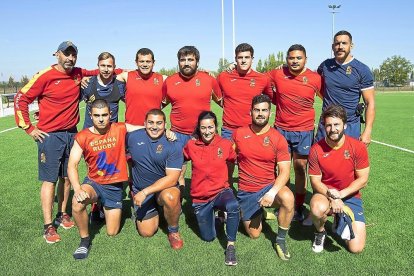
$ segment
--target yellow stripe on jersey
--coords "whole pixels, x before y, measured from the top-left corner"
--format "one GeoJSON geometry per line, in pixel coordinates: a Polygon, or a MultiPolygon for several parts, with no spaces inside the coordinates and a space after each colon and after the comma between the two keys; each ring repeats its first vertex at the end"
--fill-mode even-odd
{"type": "Polygon", "coordinates": [[[18,121],[18,126],[25,130],[25,129],[29,128],[29,124],[28,126],[25,122],[21,111],[17,111],[16,114],[19,120],[18,121]]]}
{"type": "Polygon", "coordinates": [[[40,77],[44,74],[52,69],[52,68],[50,65],[49,67],[45,69],[40,71],[36,74],[33,77],[20,91],[24,94],[27,93],[28,89],[29,91],[30,89],[37,80],[40,77]]]}

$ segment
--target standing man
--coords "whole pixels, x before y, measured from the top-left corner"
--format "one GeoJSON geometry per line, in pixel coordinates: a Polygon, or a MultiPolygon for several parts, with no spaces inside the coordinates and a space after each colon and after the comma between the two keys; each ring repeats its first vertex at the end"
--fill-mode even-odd
{"type": "Polygon", "coordinates": [[[183,241],[179,233],[179,218],[181,210],[180,195],[180,190],[176,186],[180,173],[183,162],[183,156],[181,148],[177,143],[167,141],[165,134],[165,115],[160,109],[153,109],[147,112],[144,125],[146,129],[136,131],[127,135],[127,146],[132,158],[132,172],[133,184],[132,189],[137,231],[142,237],[150,237],[154,235],[158,229],[159,221],[158,206],[162,207],[165,218],[168,225],[168,239],[170,244],[173,249],[180,249],[183,245],[183,241]]]}
{"type": "MultiPolygon", "coordinates": [[[[375,115],[375,92],[373,82],[373,76],[368,66],[356,59],[351,54],[351,50],[353,46],[351,33],[344,31],[339,31],[334,37],[332,47],[335,57],[324,61],[318,68],[318,72],[324,79],[324,94],[322,110],[323,112],[329,105],[334,104],[343,106],[346,110],[348,119],[345,134],[360,140],[368,146],[371,141],[371,136],[375,115]],[[365,129],[361,134],[361,117],[363,114],[363,110],[359,104],[361,94],[366,107],[365,112],[365,129]]],[[[324,128],[320,120],[317,135],[315,141],[318,141],[325,136],[324,128]]]]}
{"type": "Polygon", "coordinates": [[[97,99],[90,105],[92,126],[81,131],[75,137],[74,145],[71,150],[68,166],[68,174],[74,190],[74,194],[72,202],[72,207],[74,216],[79,232],[81,239],[80,245],[76,250],[73,255],[75,259],[84,259],[88,256],[91,244],[88,227],[88,216],[86,210],[87,204],[96,203],[99,199],[104,207],[108,236],[114,236],[119,232],[120,226],[122,208],[123,186],[123,182],[128,180],[128,175],[126,162],[125,143],[126,132],[135,130],[141,128],[122,123],[110,123],[111,116],[110,105],[104,99],[97,99]],[[83,155],[88,168],[88,175],[84,180],[82,186],[79,181],[78,166],[81,159],[83,155]]]}
{"type": "MultiPolygon", "coordinates": [[[[230,139],[234,130],[240,127],[248,126],[251,122],[250,109],[251,102],[254,96],[262,94],[266,94],[272,99],[273,95],[269,77],[264,74],[255,71],[251,68],[254,56],[254,50],[252,46],[246,43],[242,43],[237,46],[235,50],[235,56],[236,66],[231,72],[223,71],[217,78],[223,94],[223,125],[221,133],[223,138],[230,139]]],[[[234,170],[234,163],[229,162],[228,165],[230,186],[232,184],[232,178],[234,170]]]]}
{"type": "Polygon", "coordinates": [[[240,204],[243,224],[247,233],[252,238],[258,238],[262,230],[262,219],[263,207],[279,207],[278,218],[278,231],[276,240],[274,246],[279,257],[283,260],[290,260],[290,255],[286,243],[286,237],[294,212],[294,197],[292,192],[286,185],[289,179],[290,166],[291,162],[287,143],[283,136],[268,124],[271,110],[271,99],[266,95],[258,95],[253,98],[251,106],[251,111],[252,123],[248,126],[235,130],[232,137],[236,151],[238,155],[239,173],[239,182],[237,198],[240,204]]]}
{"type": "Polygon", "coordinates": [[[280,69],[272,70],[269,74],[274,84],[275,90],[273,102],[276,106],[276,111],[275,128],[284,136],[288,143],[289,149],[292,156],[295,175],[295,213],[293,219],[297,221],[304,221],[304,204],[306,192],[306,182],[307,160],[314,137],[314,131],[315,115],[314,104],[315,94],[321,97],[321,91],[322,81],[320,75],[306,68],[306,50],[302,45],[294,44],[288,49],[286,58],[287,66],[280,69]]]}
{"type": "Polygon", "coordinates": [[[44,223],[44,238],[47,243],[55,243],[61,240],[52,223],[52,215],[57,177],[64,177],[64,189],[58,188],[58,212],[56,222],[65,228],[70,228],[74,225],[66,211],[66,205],[70,190],[70,183],[67,177],[67,165],[70,149],[73,143],[73,138],[77,131],[76,126],[79,121],[79,89],[82,77],[88,74],[86,70],[75,67],[78,51],[76,46],[71,41],[63,41],[54,54],[57,59],[57,63],[37,73],[17,94],[15,98],[15,117],[17,125],[24,130],[37,142],[38,152],[39,179],[42,183],[40,194],[44,223]],[[39,120],[37,126],[33,126],[30,121],[28,107],[37,97],[39,105],[39,120]]]}
{"type": "Polygon", "coordinates": [[[153,51],[147,48],[142,48],[137,51],[135,61],[137,65],[137,70],[127,72],[123,72],[117,76],[117,79],[126,83],[126,92],[125,99],[126,105],[125,122],[135,125],[143,125],[145,120],[145,116],[148,111],[152,109],[159,109],[161,106],[163,95],[162,89],[163,83],[163,75],[153,72],[155,61],[153,51]]]}
{"type": "MultiPolygon", "coordinates": [[[[222,98],[222,94],[219,86],[215,78],[210,76],[205,72],[198,71],[199,62],[200,58],[200,54],[197,48],[193,46],[184,46],[177,53],[179,72],[167,78],[164,83],[163,90],[164,98],[163,103],[166,107],[170,102],[172,108],[170,113],[171,131],[176,132],[177,136],[177,141],[183,148],[190,138],[197,124],[198,115],[203,111],[210,111],[211,97],[215,102],[220,103],[222,98]]],[[[185,183],[184,175],[185,177],[186,163],[182,167],[181,174],[179,180],[179,184],[182,190],[185,183]]]]}
{"type": "Polygon", "coordinates": [[[343,107],[336,105],[331,105],[325,109],[321,117],[326,131],[326,138],[313,145],[309,157],[309,173],[312,186],[315,193],[312,198],[310,204],[314,224],[316,228],[315,239],[312,248],[313,252],[321,252],[323,249],[326,233],[324,225],[329,214],[336,214],[343,213],[346,206],[350,208],[354,216],[354,220],[352,223],[352,228],[355,238],[346,241],[349,251],[353,253],[358,253],[362,252],[365,246],[366,236],[365,220],[362,203],[360,190],[367,185],[370,170],[367,149],[364,143],[344,134],[347,127],[347,112],[343,107]]]}
{"type": "Polygon", "coordinates": [[[91,117],[91,104],[97,99],[105,99],[109,104],[111,115],[110,122],[118,122],[118,117],[119,101],[124,100],[125,92],[125,87],[124,83],[116,79],[114,72],[116,66],[115,63],[115,58],[110,52],[102,52],[98,57],[98,65],[99,75],[91,77],[87,87],[81,90],[81,98],[87,103],[83,129],[88,128],[93,125],[91,117]]]}

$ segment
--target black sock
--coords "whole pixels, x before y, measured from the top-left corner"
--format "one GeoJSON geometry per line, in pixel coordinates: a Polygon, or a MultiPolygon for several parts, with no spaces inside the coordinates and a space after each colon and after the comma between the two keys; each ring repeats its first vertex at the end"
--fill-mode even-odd
{"type": "Polygon", "coordinates": [[[88,248],[90,244],[90,237],[88,236],[89,237],[81,238],[80,247],[83,247],[81,246],[88,248]]]}
{"type": "Polygon", "coordinates": [[[62,216],[63,214],[63,213],[59,211],[56,216],[58,218],[62,216]]]}
{"type": "Polygon", "coordinates": [[[47,224],[44,224],[44,230],[45,230],[50,226],[53,224],[51,223],[47,224]]]}
{"type": "Polygon", "coordinates": [[[286,238],[287,232],[288,232],[288,228],[283,228],[279,226],[278,229],[277,240],[283,240],[283,242],[286,238]]]}

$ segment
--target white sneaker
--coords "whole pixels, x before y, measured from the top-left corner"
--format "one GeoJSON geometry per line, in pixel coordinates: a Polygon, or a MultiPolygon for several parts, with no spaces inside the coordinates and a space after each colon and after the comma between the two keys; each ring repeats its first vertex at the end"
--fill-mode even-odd
{"type": "Polygon", "coordinates": [[[324,248],[324,243],[326,236],[326,231],[322,231],[324,232],[316,232],[315,234],[315,238],[312,247],[313,252],[318,253],[322,252],[324,248]]]}

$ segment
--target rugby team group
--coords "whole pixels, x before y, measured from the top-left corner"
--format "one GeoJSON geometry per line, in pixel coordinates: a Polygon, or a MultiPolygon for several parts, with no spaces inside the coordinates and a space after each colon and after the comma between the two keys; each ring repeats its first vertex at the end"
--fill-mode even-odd
{"type": "Polygon", "coordinates": [[[259,238],[262,230],[262,220],[277,217],[278,228],[274,248],[280,260],[289,260],[291,256],[285,243],[292,219],[298,221],[305,227],[314,225],[316,230],[312,250],[317,253],[323,251],[326,236],[325,221],[333,215],[335,232],[341,236],[350,252],[359,253],[364,249],[366,237],[365,221],[360,190],[367,185],[369,173],[368,147],[371,141],[371,135],[375,114],[375,101],[373,79],[370,69],[351,55],[352,37],[348,31],[340,31],[333,36],[332,50],[335,58],[323,60],[316,73],[306,67],[306,50],[301,44],[294,44],[287,51],[285,66],[263,73],[252,70],[254,47],[244,42],[235,48],[235,63],[216,77],[198,69],[200,54],[195,46],[183,46],[177,53],[179,72],[167,77],[153,71],[155,60],[153,52],[147,48],[138,49],[135,60],[138,69],[131,70],[116,69],[115,57],[107,51],[98,56],[98,70],[87,70],[76,67],[78,48],[70,41],[61,42],[54,54],[58,62],[37,73],[15,96],[15,116],[17,125],[26,131],[37,143],[41,203],[44,221],[43,236],[47,243],[60,242],[57,226],[67,229],[77,226],[82,241],[73,254],[74,259],[85,259],[89,254],[92,242],[89,233],[89,221],[101,218],[106,221],[106,231],[109,236],[116,236],[120,229],[124,191],[128,182],[137,232],[144,237],[151,237],[158,231],[160,214],[168,226],[168,240],[172,248],[178,250],[185,244],[179,230],[179,220],[184,192],[187,161],[191,161],[192,172],[189,198],[198,224],[199,236],[207,242],[216,239],[216,224],[225,225],[227,243],[225,254],[225,265],[237,265],[235,244],[240,220],[251,239],[259,238]],[[322,113],[314,136],[315,117],[314,102],[316,96],[323,98],[322,113]],[[77,131],[80,99],[87,103],[83,130],[77,131]],[[37,125],[31,123],[28,105],[38,99],[37,125]],[[222,122],[218,122],[216,114],[211,111],[211,99],[223,108],[222,122]],[[79,180],[78,166],[83,156],[87,166],[87,175],[83,181],[79,180]],[[304,206],[308,175],[313,191],[308,210],[304,206]],[[126,102],[125,123],[118,122],[119,100],[126,102]],[[166,116],[161,109],[171,104],[170,120],[171,128],[166,130],[166,116]],[[72,210],[74,221],[66,211],[71,189],[73,189],[72,210]],[[58,214],[53,220],[53,209],[56,186],[58,203],[58,214]],[[275,125],[269,125],[272,104],[276,106],[275,125]],[[294,193],[289,187],[291,165],[294,170],[294,193]],[[238,178],[237,189],[233,182],[234,167],[238,165],[238,178]],[[269,207],[278,209],[275,214],[265,211],[269,207]],[[90,216],[85,208],[92,203],[90,216]]]}

